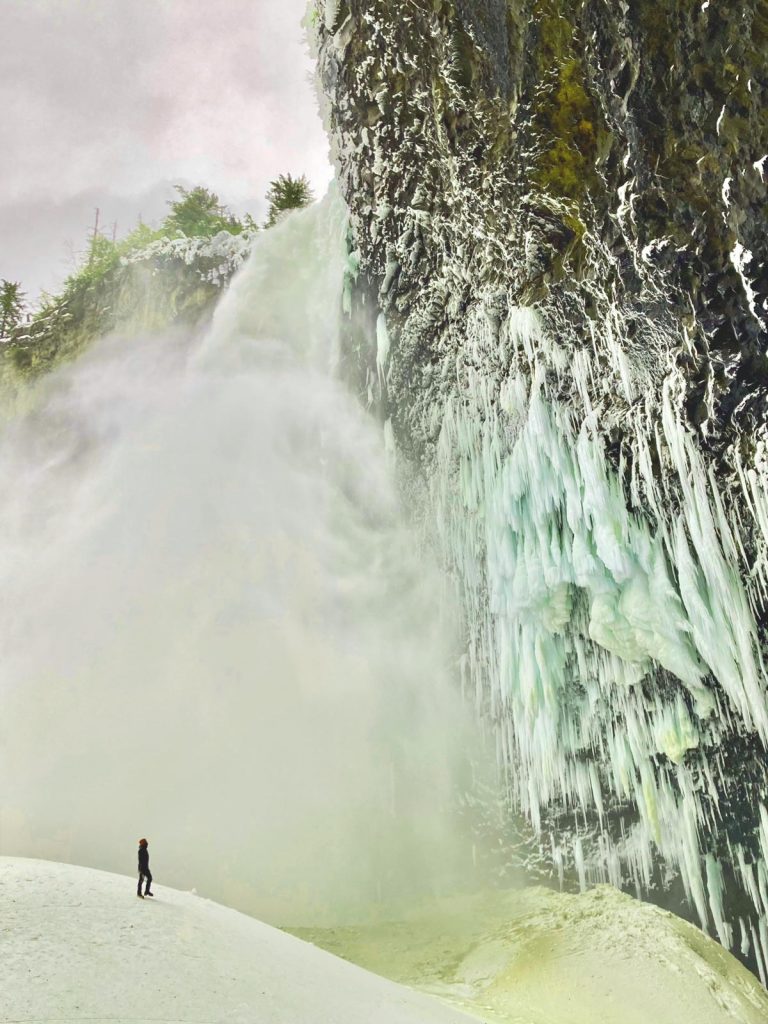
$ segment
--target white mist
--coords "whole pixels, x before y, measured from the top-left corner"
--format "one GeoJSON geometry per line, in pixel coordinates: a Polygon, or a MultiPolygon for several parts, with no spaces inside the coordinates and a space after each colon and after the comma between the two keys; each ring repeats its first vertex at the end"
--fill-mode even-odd
{"type": "Polygon", "coordinates": [[[333,197],[264,234],[204,337],[109,338],[48,382],[35,413],[9,423],[0,442],[0,683],[2,696],[0,806],[1,852],[76,862],[131,873],[137,836],[148,835],[155,883],[183,886],[281,922],[342,918],[373,902],[432,889],[449,867],[470,854],[454,830],[451,802],[468,739],[450,677],[450,637],[440,612],[441,578],[418,551],[404,524],[377,428],[332,377],[346,264],[346,218],[340,201],[333,197]]]}

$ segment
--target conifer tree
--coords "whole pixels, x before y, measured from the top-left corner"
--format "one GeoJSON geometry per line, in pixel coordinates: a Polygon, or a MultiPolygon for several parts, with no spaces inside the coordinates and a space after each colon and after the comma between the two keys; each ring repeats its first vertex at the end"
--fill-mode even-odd
{"type": "Polygon", "coordinates": [[[13,282],[3,279],[0,283],[0,337],[8,338],[21,321],[23,315],[25,303],[25,297],[19,282],[13,282]]]}
{"type": "Polygon", "coordinates": [[[179,232],[188,237],[210,237],[224,230],[237,235],[243,230],[243,225],[223,206],[215,193],[201,186],[188,190],[180,186],[175,186],[180,198],[170,203],[171,211],[164,223],[164,228],[171,232],[179,232]]]}
{"type": "Polygon", "coordinates": [[[304,208],[315,199],[306,176],[294,178],[289,174],[280,176],[271,182],[266,198],[269,204],[268,216],[265,227],[271,227],[279,221],[284,213],[290,210],[304,208]]]}

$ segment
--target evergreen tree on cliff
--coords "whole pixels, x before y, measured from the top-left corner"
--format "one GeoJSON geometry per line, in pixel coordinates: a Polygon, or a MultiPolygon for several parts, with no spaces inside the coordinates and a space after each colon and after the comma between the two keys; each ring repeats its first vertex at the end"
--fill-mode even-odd
{"type": "Polygon", "coordinates": [[[280,176],[271,182],[266,198],[269,204],[268,217],[265,226],[269,228],[276,224],[287,211],[306,207],[314,200],[314,196],[306,176],[295,178],[289,174],[280,176]]]}
{"type": "Polygon", "coordinates": [[[181,198],[170,203],[171,211],[164,223],[164,228],[170,232],[179,232],[188,237],[211,237],[223,230],[233,234],[238,234],[243,230],[243,226],[220,201],[218,195],[203,187],[199,186],[189,190],[177,185],[176,190],[181,198]]]}
{"type": "Polygon", "coordinates": [[[17,327],[21,320],[24,312],[24,301],[25,297],[19,282],[12,282],[4,279],[0,284],[0,337],[8,338],[13,330],[17,327]]]}

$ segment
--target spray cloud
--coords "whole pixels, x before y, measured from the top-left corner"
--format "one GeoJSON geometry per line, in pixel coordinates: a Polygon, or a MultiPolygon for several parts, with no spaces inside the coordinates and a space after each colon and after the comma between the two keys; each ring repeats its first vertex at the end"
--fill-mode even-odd
{"type": "Polygon", "coordinates": [[[280,922],[343,916],[368,901],[431,885],[454,848],[450,804],[461,749],[469,742],[449,676],[449,629],[439,611],[441,583],[405,527],[378,430],[332,376],[346,258],[344,208],[335,195],[264,234],[204,337],[111,338],[47,383],[34,412],[10,422],[0,443],[0,665],[2,693],[0,824],[3,852],[60,859],[131,872],[134,837],[149,835],[156,879],[199,891],[280,922]]]}

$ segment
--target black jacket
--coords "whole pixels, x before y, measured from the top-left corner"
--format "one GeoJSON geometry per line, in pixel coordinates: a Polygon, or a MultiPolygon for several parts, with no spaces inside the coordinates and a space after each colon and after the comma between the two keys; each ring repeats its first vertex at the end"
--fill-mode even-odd
{"type": "Polygon", "coordinates": [[[149,869],[149,860],[148,847],[140,846],[138,850],[138,869],[140,873],[147,873],[149,869]]]}

